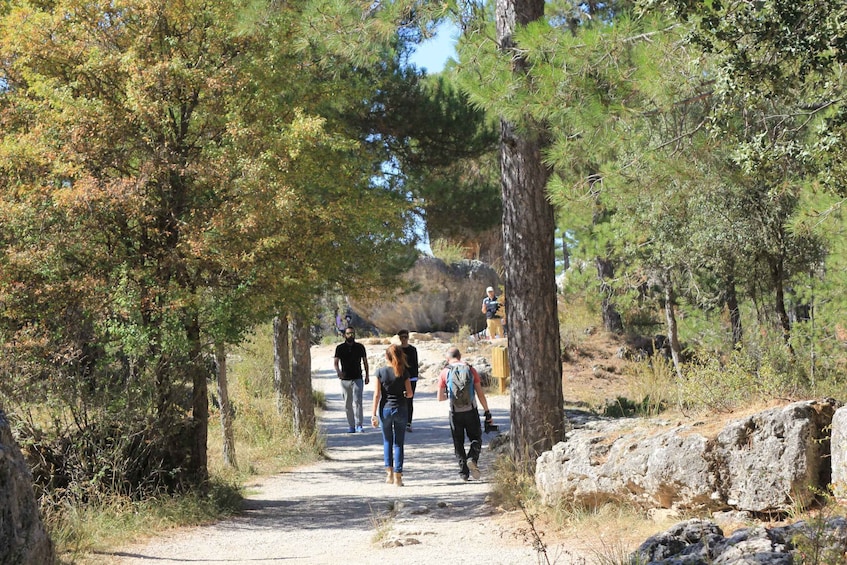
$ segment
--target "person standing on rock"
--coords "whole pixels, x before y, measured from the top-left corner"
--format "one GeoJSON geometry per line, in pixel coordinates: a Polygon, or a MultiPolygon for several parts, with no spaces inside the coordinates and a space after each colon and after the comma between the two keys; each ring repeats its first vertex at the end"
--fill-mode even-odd
{"type": "MultiPolygon", "coordinates": [[[[414,394],[419,376],[419,367],[418,352],[416,348],[409,344],[409,330],[403,329],[398,332],[398,336],[400,340],[402,350],[405,356],[408,367],[409,379],[411,386],[412,393],[414,394]]],[[[407,432],[412,432],[413,406],[413,396],[407,396],[408,416],[408,420],[406,428],[407,432]]]]}
{"type": "Polygon", "coordinates": [[[351,327],[347,327],[344,332],[345,342],[340,344],[336,348],[334,356],[334,365],[337,375],[341,382],[342,392],[348,424],[348,433],[363,432],[363,388],[362,365],[364,366],[364,385],[369,384],[369,369],[365,346],[355,341],[355,330],[351,327]]]}
{"type": "Polygon", "coordinates": [[[449,400],[449,410],[450,426],[455,452],[459,465],[461,478],[466,481],[471,477],[478,480],[480,476],[478,462],[482,446],[482,432],[476,400],[477,397],[483,408],[486,423],[491,424],[492,418],[478,372],[470,365],[461,360],[461,354],[458,348],[452,346],[447,352],[447,366],[440,372],[437,396],[438,401],[449,400]],[[469,450],[465,450],[465,435],[470,442],[469,450]]]}
{"type": "Polygon", "coordinates": [[[493,339],[497,337],[503,338],[503,326],[501,317],[498,311],[500,306],[493,287],[489,286],[486,290],[487,296],[483,299],[481,312],[485,314],[489,339],[493,339]]]}
{"type": "Polygon", "coordinates": [[[414,394],[410,380],[406,357],[401,346],[393,344],[386,349],[385,355],[388,365],[377,370],[371,422],[375,428],[381,424],[383,436],[384,460],[387,483],[393,483],[398,486],[404,486],[402,478],[403,470],[405,433],[408,420],[408,407],[407,400],[411,400],[414,394]]]}

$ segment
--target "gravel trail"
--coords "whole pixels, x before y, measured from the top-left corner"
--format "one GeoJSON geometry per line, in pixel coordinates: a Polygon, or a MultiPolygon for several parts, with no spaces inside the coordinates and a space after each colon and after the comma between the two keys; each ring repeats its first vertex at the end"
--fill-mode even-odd
{"type": "MultiPolygon", "coordinates": [[[[181,529],[102,557],[122,565],[207,564],[347,564],[396,563],[404,565],[450,563],[514,564],[539,562],[535,551],[502,520],[499,512],[485,502],[491,485],[492,454],[486,449],[492,436],[484,436],[484,447],[480,463],[481,481],[460,482],[452,452],[446,404],[436,402],[433,382],[420,381],[415,396],[414,432],[407,435],[403,487],[384,484],[381,431],[366,426],[365,433],[348,434],[338,380],[331,365],[334,346],[316,346],[312,349],[313,387],[327,393],[327,408],[319,421],[327,440],[327,460],[258,480],[249,487],[242,515],[208,526],[181,529]]],[[[496,423],[505,431],[508,427],[509,397],[490,395],[489,402],[496,423]]],[[[422,360],[440,361],[447,346],[441,342],[415,343],[422,360]]],[[[386,345],[366,345],[372,373],[386,345]]],[[[374,381],[365,391],[365,423],[369,424],[374,381]]],[[[571,554],[559,548],[555,563],[571,563],[571,554]]]]}

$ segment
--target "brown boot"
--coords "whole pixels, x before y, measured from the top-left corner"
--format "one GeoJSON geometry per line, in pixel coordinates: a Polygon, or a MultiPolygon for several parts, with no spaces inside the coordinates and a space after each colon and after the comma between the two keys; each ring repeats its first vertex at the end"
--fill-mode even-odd
{"type": "Polygon", "coordinates": [[[400,487],[404,486],[404,484],[402,478],[402,473],[394,473],[394,481],[396,486],[400,487]]]}
{"type": "Polygon", "coordinates": [[[393,468],[389,466],[385,467],[386,475],[386,481],[384,481],[388,484],[392,484],[394,481],[394,475],[393,468]]]}

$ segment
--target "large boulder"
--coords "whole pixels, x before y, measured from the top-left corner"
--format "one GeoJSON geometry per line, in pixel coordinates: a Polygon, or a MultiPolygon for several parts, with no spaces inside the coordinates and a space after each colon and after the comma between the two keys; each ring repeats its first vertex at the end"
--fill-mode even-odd
{"type": "Polygon", "coordinates": [[[44,565],[54,563],[55,559],[53,545],[42,523],[33,490],[32,476],[30,470],[13,438],[5,413],[0,409],[0,562],[19,565],[44,565]]]}
{"type": "Polygon", "coordinates": [[[807,562],[810,553],[817,557],[816,563],[842,563],[846,551],[847,521],[842,517],[834,517],[811,522],[799,522],[785,526],[772,528],[757,526],[737,530],[727,538],[717,525],[709,521],[694,519],[679,523],[668,530],[650,537],[637,549],[628,562],[655,565],[751,565],[755,564],[788,565],[798,562],[807,562]]]}
{"type": "Polygon", "coordinates": [[[840,501],[847,501],[847,407],[840,407],[835,413],[832,420],[831,439],[831,479],[833,494],[840,501]]]}
{"type": "Polygon", "coordinates": [[[686,508],[721,507],[723,502],[714,499],[713,476],[704,455],[708,448],[707,439],[695,432],[690,426],[662,430],[658,423],[633,419],[591,421],[568,433],[565,441],[557,444],[538,458],[536,468],[536,484],[544,503],[553,505],[562,499],[583,506],[596,507],[610,501],[633,503],[644,508],[686,508]]]}
{"type": "Polygon", "coordinates": [[[536,466],[536,485],[545,503],[554,504],[562,500],[588,506],[595,506],[611,500],[632,503],[644,508],[671,508],[676,510],[731,509],[753,512],[781,511],[806,506],[828,481],[827,466],[829,451],[826,432],[836,408],[832,402],[804,401],[765,411],[729,424],[714,437],[707,437],[690,425],[669,428],[668,423],[636,419],[591,421],[567,434],[566,439],[538,458],[536,466]]]}
{"type": "Polygon", "coordinates": [[[729,424],[718,434],[715,446],[710,455],[718,476],[718,486],[725,501],[733,507],[754,512],[763,512],[807,506],[819,490],[828,486],[821,481],[822,465],[829,455],[825,429],[830,426],[835,409],[833,403],[805,401],[765,411],[729,424]]]}
{"type": "Polygon", "coordinates": [[[487,286],[498,287],[500,280],[495,270],[487,264],[479,261],[466,260],[448,265],[440,259],[423,255],[403,277],[416,289],[405,294],[398,293],[361,300],[349,300],[350,305],[357,315],[383,332],[394,333],[404,328],[419,332],[454,331],[467,324],[475,333],[485,328],[485,317],[481,312],[481,305],[487,286]]]}

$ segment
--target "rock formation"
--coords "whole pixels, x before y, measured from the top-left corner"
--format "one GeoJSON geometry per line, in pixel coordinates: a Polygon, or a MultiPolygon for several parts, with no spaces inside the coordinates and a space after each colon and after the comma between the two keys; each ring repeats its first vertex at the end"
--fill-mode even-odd
{"type": "Polygon", "coordinates": [[[726,538],[718,526],[712,522],[696,519],[681,522],[665,532],[652,536],[641,545],[631,557],[631,562],[649,565],[747,565],[754,564],[789,565],[806,560],[794,560],[801,552],[808,558],[813,555],[817,557],[816,563],[843,563],[847,549],[847,522],[842,516],[826,519],[821,519],[813,523],[801,521],[784,527],[766,528],[761,526],[739,529],[726,538]]]}
{"type": "Polygon", "coordinates": [[[717,510],[732,509],[757,513],[786,510],[806,506],[828,481],[829,455],[828,428],[835,412],[834,402],[804,401],[765,411],[729,424],[713,438],[700,433],[696,424],[672,427],[668,423],[636,419],[605,420],[599,418],[569,432],[566,439],[538,458],[536,468],[536,484],[544,502],[550,504],[563,500],[589,506],[598,506],[608,501],[625,501],[646,508],[671,508],[677,510],[717,510]]]}
{"type": "Polygon", "coordinates": [[[847,407],[841,407],[836,411],[832,421],[831,440],[831,481],[833,488],[833,495],[841,502],[847,501],[847,407]]]}
{"type": "Polygon", "coordinates": [[[375,297],[368,300],[350,300],[350,305],[357,315],[383,332],[392,334],[403,328],[421,332],[447,331],[454,332],[467,324],[475,333],[485,328],[484,316],[481,312],[481,304],[487,286],[499,287],[499,276],[490,266],[479,261],[463,261],[449,265],[434,257],[422,256],[404,277],[417,289],[409,293],[375,297]]]}
{"type": "Polygon", "coordinates": [[[4,412],[0,409],[0,563],[22,565],[47,565],[56,562],[52,543],[42,523],[34,494],[31,472],[14,440],[4,412]]]}

